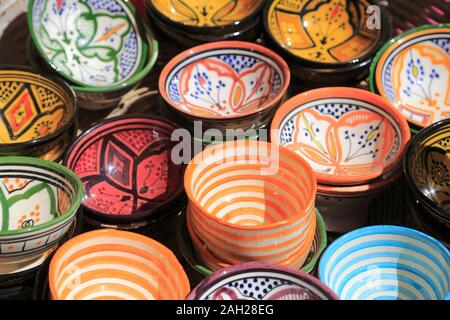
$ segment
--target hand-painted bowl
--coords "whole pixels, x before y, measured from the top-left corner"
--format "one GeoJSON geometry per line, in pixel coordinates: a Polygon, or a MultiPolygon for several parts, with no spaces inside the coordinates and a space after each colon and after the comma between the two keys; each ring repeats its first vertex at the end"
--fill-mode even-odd
{"type": "Polygon", "coordinates": [[[29,1],[28,12],[28,24],[33,41],[40,54],[50,66],[56,70],[63,77],[80,86],[96,88],[100,90],[106,87],[123,85],[132,80],[142,68],[146,60],[147,46],[141,34],[139,23],[135,16],[135,9],[128,1],[118,0],[95,1],[64,0],[60,1],[35,0],[29,1]]]}
{"type": "Polygon", "coordinates": [[[82,188],[81,181],[73,172],[62,166],[53,162],[29,157],[0,157],[0,203],[2,207],[0,237],[0,258],[29,256],[44,252],[53,247],[67,232],[75,218],[81,202],[82,194],[82,188]]]}
{"type": "Polygon", "coordinates": [[[101,121],[78,137],[69,149],[63,162],[79,176],[83,184],[84,193],[83,206],[86,210],[85,214],[105,222],[127,223],[140,221],[160,214],[169,206],[183,195],[183,179],[184,165],[173,163],[171,156],[172,151],[177,142],[171,140],[172,132],[178,128],[164,119],[142,115],[127,115],[101,121]]]}
{"type": "Polygon", "coordinates": [[[450,184],[450,119],[445,119],[438,122],[420,131],[411,141],[407,149],[403,163],[405,176],[410,190],[412,199],[421,209],[421,215],[427,216],[430,220],[444,228],[449,232],[450,230],[450,196],[449,192],[450,184]]]}
{"type": "Polygon", "coordinates": [[[207,278],[194,288],[187,298],[189,300],[339,300],[336,294],[314,277],[305,273],[290,268],[259,262],[251,262],[233,266],[217,271],[207,278]]]}
{"type": "Polygon", "coordinates": [[[193,158],[187,167],[184,182],[189,201],[187,215],[187,220],[191,227],[190,237],[197,237],[218,259],[231,264],[255,260],[298,267],[304,263],[312,245],[316,221],[315,217],[314,200],[316,192],[316,180],[311,168],[306,162],[292,151],[267,142],[239,140],[215,145],[206,149],[193,158]]]}
{"type": "Polygon", "coordinates": [[[450,253],[443,245],[433,238],[421,232],[412,229],[390,225],[380,225],[358,229],[346,234],[333,242],[325,251],[319,263],[319,279],[334,291],[341,299],[350,300],[437,300],[450,299],[450,253]]]}
{"type": "Polygon", "coordinates": [[[172,111],[178,114],[192,126],[194,121],[202,121],[203,128],[217,128],[225,132],[225,128],[235,128],[248,129],[256,123],[268,122],[272,113],[281,102],[289,84],[290,77],[289,68],[282,58],[270,50],[256,44],[237,41],[222,41],[201,45],[187,50],[173,58],[162,70],[159,80],[159,90],[162,97],[172,111]]]}
{"type": "Polygon", "coordinates": [[[6,65],[0,67],[0,110],[1,114],[0,121],[0,155],[20,155],[33,156],[53,160],[60,158],[61,153],[73,139],[76,126],[75,122],[78,111],[75,94],[66,83],[55,78],[48,78],[34,72],[30,68],[6,65]],[[59,145],[61,150],[57,151],[56,145],[59,145]]]}
{"type": "Polygon", "coordinates": [[[293,97],[282,105],[276,112],[271,125],[271,141],[277,143],[294,151],[307,160],[315,172],[319,184],[338,185],[356,185],[369,182],[389,172],[401,162],[405,145],[409,141],[410,135],[408,124],[401,115],[386,99],[365,90],[343,87],[333,87],[317,89],[305,92],[293,97]]]}
{"type": "MultiPolygon", "coordinates": [[[[186,222],[186,216],[184,213],[179,217],[180,221],[178,224],[177,240],[182,254],[184,258],[193,272],[193,276],[190,276],[191,281],[194,280],[194,283],[199,283],[204,277],[213,273],[213,270],[217,270],[223,267],[228,267],[232,265],[221,262],[210,269],[202,262],[202,257],[199,257],[200,251],[195,252],[194,248],[195,246],[189,235],[186,222]]],[[[319,211],[316,208],[316,228],[313,242],[310,251],[306,260],[299,270],[308,273],[313,274],[316,268],[316,264],[327,244],[327,236],[325,223],[319,211]]]]}
{"type": "Polygon", "coordinates": [[[173,253],[169,249],[153,239],[132,232],[113,230],[109,229],[92,231],[80,235],[68,241],[56,252],[51,261],[49,272],[49,283],[52,299],[57,300],[110,300],[114,299],[137,300],[175,300],[184,299],[190,290],[189,281],[182,267],[173,253]]]}
{"type": "Polygon", "coordinates": [[[450,39],[450,23],[441,25],[427,25],[412,29],[392,39],[382,47],[371,65],[370,82],[371,90],[387,98],[396,107],[415,129],[420,129],[428,126],[437,121],[450,117],[450,53],[449,49],[450,39]]]}
{"type": "MultiPolygon", "coordinates": [[[[158,53],[158,43],[154,37],[152,32],[149,28],[145,28],[146,34],[146,42],[148,49],[147,59],[145,64],[141,70],[136,73],[134,77],[125,83],[120,85],[97,88],[99,87],[87,87],[71,83],[70,85],[76,93],[80,108],[92,110],[97,110],[115,107],[122,97],[131,90],[137,87],[140,83],[151,71],[157,59],[158,53]]],[[[27,42],[27,56],[30,63],[34,69],[47,73],[55,73],[55,71],[47,66],[37,51],[30,38],[27,42]]]]}

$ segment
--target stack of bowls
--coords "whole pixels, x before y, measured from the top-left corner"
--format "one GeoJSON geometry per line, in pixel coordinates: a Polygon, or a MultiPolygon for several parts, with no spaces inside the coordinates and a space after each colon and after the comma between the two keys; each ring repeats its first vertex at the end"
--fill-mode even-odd
{"type": "Polygon", "coordinates": [[[77,219],[82,196],[82,187],[81,182],[75,174],[66,168],[54,162],[27,157],[0,157],[0,203],[2,210],[0,217],[0,275],[13,274],[27,271],[39,266],[52,251],[56,248],[63,237],[70,236],[77,219]]]}
{"type": "Polygon", "coordinates": [[[188,196],[187,217],[187,225],[198,259],[209,269],[216,270],[227,265],[251,261],[260,261],[298,268],[302,266],[308,256],[315,235],[316,221],[314,202],[316,190],[316,179],[310,166],[301,158],[290,150],[262,141],[240,140],[211,146],[193,158],[186,169],[185,180],[185,189],[188,196]]]}
{"type": "Polygon", "coordinates": [[[63,163],[79,176],[83,184],[84,193],[83,202],[84,214],[87,220],[99,227],[105,226],[126,229],[134,229],[143,227],[151,222],[160,220],[172,214],[179,213],[184,198],[183,175],[185,166],[182,162],[178,164],[171,160],[172,151],[177,142],[171,140],[172,132],[177,129],[175,125],[163,119],[142,115],[126,115],[101,121],[78,137],[69,149],[63,163]]]}
{"type": "Polygon", "coordinates": [[[450,183],[450,119],[446,119],[438,122],[420,131],[411,141],[407,149],[403,163],[405,176],[410,190],[408,202],[411,208],[417,224],[426,232],[431,234],[450,247],[450,197],[449,193],[450,183]]]}
{"type": "Polygon", "coordinates": [[[36,157],[58,162],[61,158],[75,136],[76,130],[77,105],[75,95],[69,86],[64,82],[52,77],[48,78],[34,72],[29,68],[14,66],[0,66],[0,120],[0,156],[16,155],[36,157]]]}
{"type": "Polygon", "coordinates": [[[388,40],[392,32],[392,24],[389,14],[377,0],[363,0],[359,1],[349,0],[317,1],[289,0],[291,1],[275,0],[267,2],[263,15],[265,30],[269,41],[288,61],[293,74],[297,79],[311,87],[327,85],[341,85],[345,83],[356,83],[363,79],[367,76],[370,63],[377,50],[388,40]]]}
{"type": "Polygon", "coordinates": [[[109,300],[113,299],[136,300],[176,300],[185,299],[190,290],[189,281],[182,267],[173,253],[167,248],[158,242],[144,236],[130,232],[114,230],[97,230],[82,234],[66,242],[56,253],[50,262],[49,275],[49,283],[52,300],[109,300]]]}
{"type": "Polygon", "coordinates": [[[159,90],[163,99],[161,108],[164,114],[194,134],[195,140],[209,145],[215,139],[223,141],[224,136],[231,140],[236,132],[229,133],[228,129],[240,129],[243,138],[258,139],[260,130],[267,127],[275,111],[282,101],[290,81],[290,74],[288,66],[282,58],[270,50],[262,46],[246,42],[234,41],[224,41],[194,47],[174,57],[165,67],[162,71],[159,80],[159,90]]]}
{"type": "MultiPolygon", "coordinates": [[[[291,98],[276,111],[271,127],[271,141],[290,149],[306,159],[313,169],[318,181],[316,206],[324,216],[328,231],[342,233],[363,226],[368,222],[370,209],[375,201],[398,179],[401,174],[401,162],[405,146],[411,135],[406,121],[396,109],[385,99],[368,91],[343,87],[331,87],[308,91],[291,98]]],[[[393,201],[404,202],[397,190],[398,196],[393,201]]],[[[383,206],[379,206],[380,212],[374,213],[382,215],[383,206]]],[[[395,203],[390,203],[389,207],[395,207],[395,203]]]]}
{"type": "Polygon", "coordinates": [[[127,0],[117,0],[88,2],[76,0],[60,1],[55,4],[41,0],[31,0],[28,6],[28,21],[32,42],[29,46],[28,51],[30,62],[39,69],[58,74],[70,84],[78,95],[80,107],[90,109],[101,109],[114,107],[123,95],[137,86],[142,79],[149,73],[157,58],[158,46],[156,41],[148,28],[143,28],[134,8],[127,0]]]}
{"type": "Polygon", "coordinates": [[[317,279],[305,273],[290,268],[259,262],[251,262],[229,267],[218,271],[207,278],[192,290],[187,299],[190,300],[338,300],[337,295],[317,279]]]}
{"type": "Polygon", "coordinates": [[[450,23],[440,25],[427,25],[412,29],[394,38],[382,47],[371,65],[370,82],[371,90],[387,98],[402,114],[408,121],[413,133],[417,133],[421,129],[450,116],[450,104],[448,98],[450,94],[450,53],[448,49],[448,44],[450,40],[450,23]]]}
{"type": "Polygon", "coordinates": [[[343,300],[450,300],[450,252],[437,240],[421,232],[407,228],[389,225],[380,225],[358,229],[344,235],[332,243],[325,251],[320,261],[319,268],[319,277],[322,282],[329,287],[343,300]]]}
{"type": "Polygon", "coordinates": [[[205,43],[224,40],[239,40],[252,41],[256,40],[260,33],[260,13],[263,7],[264,0],[242,0],[238,1],[218,0],[206,2],[202,0],[187,0],[182,2],[161,0],[146,0],[148,16],[151,24],[164,38],[168,38],[177,45],[186,48],[205,43]]]}

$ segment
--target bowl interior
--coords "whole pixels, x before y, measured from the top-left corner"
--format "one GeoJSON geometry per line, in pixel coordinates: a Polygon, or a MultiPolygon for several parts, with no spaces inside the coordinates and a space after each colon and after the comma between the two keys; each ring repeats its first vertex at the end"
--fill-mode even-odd
{"type": "Polygon", "coordinates": [[[195,205],[214,218],[232,225],[251,226],[269,225],[306,215],[311,207],[315,194],[315,179],[310,169],[302,159],[287,150],[280,150],[273,144],[251,141],[238,141],[213,146],[208,149],[192,160],[188,167],[185,181],[186,187],[190,191],[188,195],[195,205]]]}
{"type": "Polygon", "coordinates": [[[371,78],[371,81],[376,83],[376,87],[380,94],[388,98],[410,123],[420,128],[425,127],[442,119],[448,118],[450,114],[450,103],[449,99],[450,91],[450,52],[449,48],[450,40],[450,25],[443,27],[431,27],[419,28],[400,36],[381,50],[382,54],[376,62],[375,79],[371,78]]]}
{"type": "Polygon", "coordinates": [[[187,277],[178,261],[171,251],[157,242],[144,236],[123,231],[107,230],[100,230],[86,233],[76,237],[66,243],[57,251],[50,264],[49,277],[50,287],[53,298],[65,300],[89,300],[108,299],[147,300],[184,299],[189,291],[189,285],[187,277]]]}
{"type": "Polygon", "coordinates": [[[350,63],[375,51],[381,37],[381,28],[369,28],[370,24],[367,8],[371,5],[371,1],[363,0],[359,1],[345,0],[320,1],[316,0],[310,1],[296,0],[292,1],[274,0],[266,11],[264,16],[267,31],[276,44],[293,56],[316,63],[337,64],[350,63]]]}
{"type": "Polygon", "coordinates": [[[450,120],[429,130],[425,131],[414,140],[409,148],[405,162],[406,166],[406,175],[410,178],[413,188],[419,192],[421,199],[425,198],[425,205],[445,214],[450,221],[450,196],[449,192],[450,184],[450,120]]]}
{"type": "Polygon", "coordinates": [[[254,14],[264,0],[241,0],[237,1],[219,0],[207,2],[203,0],[171,1],[161,0],[148,0],[153,7],[162,15],[171,21],[188,26],[203,27],[218,27],[236,24],[254,14]]]}
{"type": "Polygon", "coordinates": [[[201,50],[194,54],[190,54],[186,57],[176,56],[170,64],[170,69],[164,80],[162,91],[164,97],[170,105],[182,112],[195,117],[215,118],[245,116],[270,107],[280,96],[285,85],[288,80],[279,63],[268,56],[256,50],[241,48],[218,48],[209,50],[201,50]]]}
{"type": "Polygon", "coordinates": [[[376,226],[357,230],[345,235],[336,241],[327,249],[322,257],[319,269],[319,278],[343,299],[356,300],[373,300],[377,299],[388,300],[417,300],[444,299],[450,289],[450,255],[444,246],[434,239],[415,230],[400,227],[388,226],[376,226]]]}
{"type": "Polygon", "coordinates": [[[22,143],[47,137],[66,127],[73,119],[76,109],[72,94],[67,87],[30,71],[0,68],[0,110],[2,114],[0,118],[0,144],[9,144],[22,143]]]}
{"type": "Polygon", "coordinates": [[[308,161],[317,175],[318,183],[329,184],[355,184],[373,180],[381,175],[398,162],[403,152],[404,146],[407,140],[402,127],[389,109],[384,106],[373,101],[357,98],[339,97],[340,93],[336,91],[332,94],[310,99],[308,94],[300,95],[289,101],[278,110],[271,127],[279,130],[272,133],[274,140],[297,153],[308,161]]]}
{"type": "Polygon", "coordinates": [[[126,217],[147,215],[154,212],[159,208],[167,204],[181,194],[183,190],[182,176],[184,168],[183,164],[175,164],[171,159],[171,152],[176,143],[171,140],[172,131],[176,129],[173,125],[161,120],[142,117],[125,117],[105,121],[87,132],[73,144],[66,160],[67,166],[79,176],[83,184],[84,192],[83,204],[92,211],[100,214],[126,217]]]}
{"type": "MultiPolygon", "coordinates": [[[[43,167],[40,162],[34,163],[32,158],[23,158],[30,163],[20,163],[13,160],[15,158],[5,158],[0,164],[0,201],[2,208],[0,218],[1,230],[0,235],[12,235],[29,229],[31,231],[36,229],[41,225],[47,225],[69,213],[69,208],[75,201],[77,197],[78,187],[71,177],[59,170],[43,167]]],[[[37,246],[43,245],[43,241],[51,242],[56,239],[46,239],[45,237],[35,239],[26,244],[27,248],[22,248],[24,243],[10,244],[6,243],[1,245],[2,253],[9,253],[20,252],[31,248],[37,246]]],[[[53,236],[58,237],[55,233],[53,236]]]]}
{"type": "Polygon", "coordinates": [[[146,57],[145,50],[146,46],[141,36],[138,24],[134,15],[134,11],[126,1],[119,0],[99,1],[89,1],[67,0],[62,1],[34,0],[29,3],[28,17],[29,27],[34,43],[41,54],[50,65],[66,78],[79,85],[90,87],[99,87],[116,85],[128,80],[141,69],[146,57]]]}

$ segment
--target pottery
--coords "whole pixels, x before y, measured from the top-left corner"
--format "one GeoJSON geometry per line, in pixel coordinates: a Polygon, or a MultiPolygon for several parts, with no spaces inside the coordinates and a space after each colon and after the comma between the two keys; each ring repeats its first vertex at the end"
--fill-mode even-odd
{"type": "Polygon", "coordinates": [[[289,68],[283,59],[268,49],[256,44],[237,41],[223,41],[198,46],[185,51],[172,59],[162,70],[159,80],[159,90],[164,101],[172,111],[181,117],[192,126],[194,121],[202,121],[204,128],[217,128],[224,131],[224,121],[227,129],[239,127],[244,130],[248,129],[254,123],[267,123],[270,119],[269,114],[273,113],[282,100],[289,84],[290,77],[289,68]],[[239,124],[243,122],[247,123],[244,127],[239,124]]]}
{"type": "Polygon", "coordinates": [[[249,262],[217,271],[207,278],[194,288],[187,298],[189,300],[338,300],[339,298],[328,288],[315,278],[305,273],[293,269],[260,262],[249,262]]]}
{"type": "Polygon", "coordinates": [[[114,299],[137,300],[175,300],[184,299],[190,290],[188,278],[172,251],[153,239],[132,232],[113,230],[96,230],[79,235],[66,242],[55,254],[50,262],[49,275],[49,283],[52,300],[110,300],[114,299]]]}
{"type": "Polygon", "coordinates": [[[124,84],[135,76],[141,69],[146,60],[146,45],[141,35],[140,28],[136,19],[134,7],[127,1],[118,0],[98,1],[76,0],[64,0],[55,2],[47,0],[34,0],[29,2],[28,11],[28,24],[33,41],[40,54],[47,62],[53,68],[66,79],[81,86],[99,88],[124,84]]]}
{"type": "Polygon", "coordinates": [[[407,149],[403,163],[405,175],[411,193],[410,197],[412,202],[417,204],[421,216],[426,216],[425,220],[431,220],[431,224],[437,225],[437,229],[450,231],[450,197],[448,193],[450,182],[450,160],[449,156],[450,152],[450,119],[445,119],[438,122],[420,131],[411,141],[407,149]]]}
{"type": "Polygon", "coordinates": [[[46,77],[34,72],[30,68],[5,65],[0,67],[0,151],[0,155],[28,155],[53,160],[59,159],[61,152],[57,151],[55,145],[60,145],[60,149],[64,150],[67,145],[66,141],[71,141],[74,134],[73,130],[76,126],[75,121],[78,111],[74,92],[64,82],[52,77],[46,77]]]}
{"type": "Polygon", "coordinates": [[[142,115],[126,115],[101,121],[78,137],[68,150],[64,163],[79,176],[83,184],[84,195],[83,200],[83,206],[86,210],[85,214],[98,220],[109,223],[129,223],[141,221],[163,214],[167,208],[183,195],[183,180],[184,165],[172,163],[171,152],[177,141],[171,141],[171,134],[177,127],[164,119],[142,115]]]}
{"type": "Polygon", "coordinates": [[[271,125],[271,141],[277,143],[294,151],[307,160],[314,170],[319,184],[332,185],[354,185],[363,184],[374,180],[388,173],[400,163],[403,155],[404,148],[410,137],[408,125],[399,112],[390,105],[388,101],[379,96],[364,90],[344,87],[333,87],[311,90],[297,95],[285,102],[276,112],[271,125]]]}
{"type": "Polygon", "coordinates": [[[319,263],[319,279],[332,290],[343,300],[441,300],[450,298],[450,253],[443,245],[433,238],[421,232],[412,229],[390,225],[378,225],[359,229],[346,234],[333,242],[325,251],[319,263]]]}
{"type": "Polygon", "coordinates": [[[266,142],[239,140],[211,146],[193,158],[186,169],[184,184],[188,198],[187,219],[191,237],[197,237],[202,244],[222,262],[234,264],[246,261],[256,260],[297,267],[303,264],[310,250],[314,235],[316,221],[314,211],[314,199],[316,192],[316,180],[310,166],[301,158],[291,151],[266,142]]]}
{"type": "Polygon", "coordinates": [[[0,247],[0,258],[34,256],[39,253],[43,253],[53,247],[66,234],[74,220],[81,203],[82,191],[81,182],[75,174],[66,168],[53,162],[27,157],[0,157],[0,167],[3,172],[0,177],[0,202],[4,208],[1,216],[0,247]]]}
{"type": "MultiPolygon", "coordinates": [[[[158,48],[158,43],[154,37],[152,31],[147,27],[145,27],[146,41],[148,48],[147,60],[142,69],[136,73],[134,77],[125,83],[120,85],[97,88],[98,87],[87,87],[74,84],[70,84],[72,88],[76,93],[80,108],[91,110],[98,110],[115,107],[121,98],[127,93],[138,86],[143,79],[149,74],[157,60],[159,47],[158,48]]],[[[40,56],[37,50],[33,44],[30,37],[27,42],[27,48],[26,48],[28,60],[34,69],[47,73],[56,73],[52,69],[48,67],[40,56]]]]}
{"type": "Polygon", "coordinates": [[[450,103],[449,99],[450,91],[450,55],[449,51],[450,37],[450,23],[440,25],[426,25],[409,30],[391,40],[383,46],[372,63],[370,77],[371,90],[387,98],[402,114],[415,129],[420,129],[428,126],[442,119],[448,118],[450,114],[450,103]]]}

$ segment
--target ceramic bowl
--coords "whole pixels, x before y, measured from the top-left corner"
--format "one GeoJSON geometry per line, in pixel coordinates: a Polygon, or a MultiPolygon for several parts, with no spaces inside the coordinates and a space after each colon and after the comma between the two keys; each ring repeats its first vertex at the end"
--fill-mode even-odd
{"type": "MultiPolygon", "coordinates": [[[[131,79],[121,85],[97,88],[98,87],[87,87],[71,83],[70,85],[76,93],[80,108],[91,110],[98,110],[115,107],[122,97],[127,93],[138,86],[143,79],[150,73],[157,59],[159,50],[158,43],[154,37],[152,32],[149,28],[145,28],[148,51],[146,63],[140,71],[131,79]]],[[[50,74],[56,72],[47,66],[41,57],[30,38],[27,42],[27,56],[30,63],[34,69],[50,74]]]]}
{"type": "Polygon", "coordinates": [[[63,150],[67,147],[67,143],[73,139],[76,126],[75,122],[78,111],[75,94],[66,83],[55,78],[43,76],[34,72],[30,68],[6,65],[0,67],[0,89],[1,99],[0,110],[2,115],[0,119],[0,155],[23,155],[44,158],[50,160],[57,160],[62,152],[56,150],[57,145],[63,150]]]}
{"type": "Polygon", "coordinates": [[[192,291],[187,298],[189,300],[338,300],[339,298],[329,288],[324,285],[317,279],[312,276],[294,269],[258,262],[251,262],[229,267],[216,272],[204,280],[196,287],[192,291]]]}
{"type": "Polygon", "coordinates": [[[169,249],[153,239],[132,232],[113,230],[95,230],[82,234],[68,241],[56,252],[51,261],[49,271],[49,283],[52,299],[57,300],[109,300],[114,299],[137,300],[175,300],[184,299],[190,290],[188,279],[182,267],[173,253],[169,249]]]}
{"type": "Polygon", "coordinates": [[[277,143],[294,151],[307,160],[315,172],[319,184],[338,185],[356,185],[369,182],[389,172],[401,162],[405,145],[409,141],[410,135],[408,125],[399,112],[390,105],[388,101],[379,96],[364,90],[344,87],[333,87],[317,89],[305,92],[293,97],[282,105],[276,112],[271,125],[271,141],[277,143]]]}
{"type": "Polygon", "coordinates": [[[421,208],[421,215],[425,215],[439,225],[449,231],[450,229],[450,197],[448,192],[450,185],[450,119],[445,119],[438,122],[420,131],[411,141],[407,149],[403,163],[405,175],[411,194],[412,201],[417,203],[421,208]]]}
{"type": "Polygon", "coordinates": [[[174,163],[171,159],[171,152],[177,142],[171,141],[171,134],[177,127],[163,119],[144,115],[127,115],[101,121],[78,137],[69,149],[63,162],[79,176],[83,184],[84,193],[83,206],[86,210],[86,215],[107,222],[127,223],[147,220],[151,215],[154,219],[183,195],[183,180],[184,165],[174,163]]]}
{"type": "Polygon", "coordinates": [[[82,194],[82,186],[80,180],[73,172],[62,166],[53,162],[27,157],[0,157],[0,202],[4,208],[1,216],[0,247],[0,258],[32,256],[48,250],[58,243],[68,230],[75,218],[81,202],[82,194]]]}
{"type": "Polygon", "coordinates": [[[119,86],[131,81],[142,68],[146,60],[147,48],[145,37],[142,37],[139,23],[135,16],[135,9],[128,1],[116,0],[87,2],[75,0],[68,0],[53,2],[42,0],[29,1],[28,10],[28,24],[33,41],[40,54],[50,66],[66,79],[80,86],[101,89],[106,87],[119,86]]]}
{"type": "Polygon", "coordinates": [[[449,51],[450,35],[450,23],[442,25],[427,25],[412,29],[392,39],[382,47],[371,65],[370,82],[371,90],[387,98],[396,107],[415,129],[420,129],[428,126],[435,122],[450,117],[450,104],[449,100],[450,90],[450,55],[449,51]]]}
{"type": "Polygon", "coordinates": [[[297,267],[301,266],[309,253],[313,239],[316,221],[314,211],[314,199],[316,192],[316,180],[311,168],[304,160],[290,150],[266,142],[239,140],[211,146],[194,157],[187,167],[184,182],[187,195],[189,200],[187,214],[188,227],[191,227],[191,239],[197,237],[202,244],[221,261],[233,264],[241,262],[256,260],[297,267]]]}
{"type": "Polygon", "coordinates": [[[333,242],[325,251],[319,263],[319,277],[322,282],[333,290],[342,300],[441,300],[450,298],[450,253],[443,245],[433,238],[421,232],[407,228],[389,225],[378,225],[359,229],[346,234],[333,242]]]}
{"type": "Polygon", "coordinates": [[[293,74],[301,80],[311,82],[311,80],[330,85],[339,83],[341,84],[352,80],[357,81],[363,78],[367,73],[371,59],[382,45],[390,36],[392,32],[392,24],[389,14],[379,2],[375,0],[354,1],[350,0],[316,1],[302,1],[298,0],[290,1],[275,0],[267,2],[263,13],[264,25],[270,43],[289,61],[293,74]],[[373,5],[377,6],[375,11],[370,9],[373,5]]]}
{"type": "Polygon", "coordinates": [[[269,122],[271,114],[281,102],[289,84],[290,77],[289,68],[282,58],[268,49],[256,44],[237,41],[223,41],[198,46],[185,51],[172,59],[162,70],[159,80],[159,90],[164,101],[173,112],[177,114],[192,126],[194,121],[202,121],[203,128],[217,128],[223,131],[227,128],[238,128],[247,129],[256,123],[260,124],[269,122]]]}

